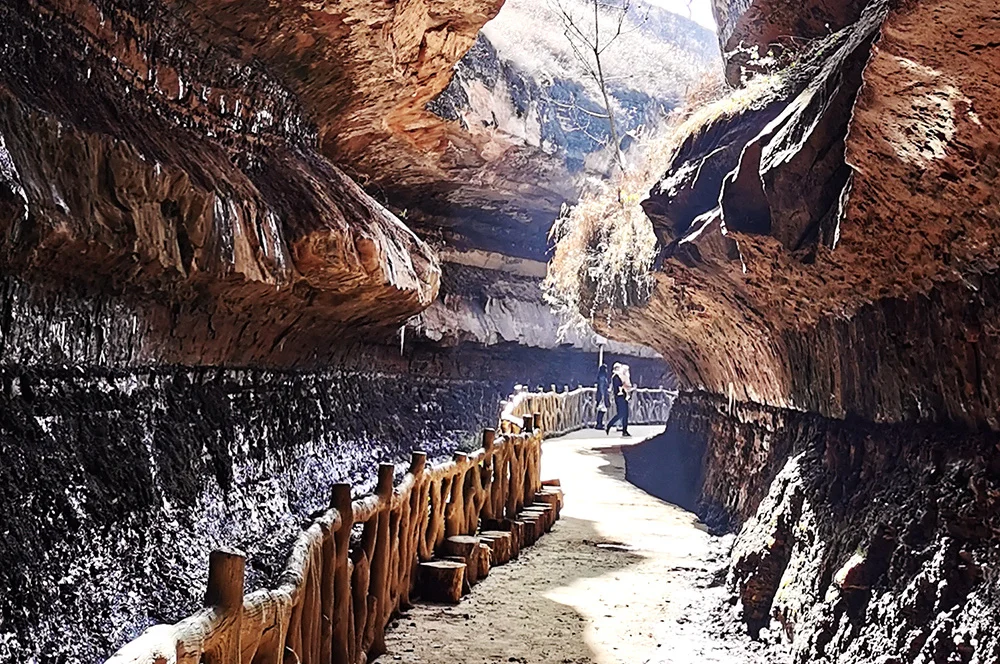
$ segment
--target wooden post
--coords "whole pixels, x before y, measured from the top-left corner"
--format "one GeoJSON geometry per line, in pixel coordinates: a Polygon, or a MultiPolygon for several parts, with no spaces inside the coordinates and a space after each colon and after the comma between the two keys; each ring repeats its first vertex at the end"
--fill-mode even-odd
{"type": "Polygon", "coordinates": [[[409,471],[415,478],[419,479],[426,467],[427,453],[422,451],[413,451],[411,454],[411,459],[409,471]]]}
{"type": "Polygon", "coordinates": [[[245,569],[245,554],[235,549],[220,549],[211,551],[209,563],[209,573],[205,601],[207,607],[217,607],[229,610],[242,608],[244,587],[245,569]]]}
{"type": "Polygon", "coordinates": [[[419,569],[420,595],[426,599],[454,604],[460,602],[465,578],[466,563],[448,560],[436,560],[428,562],[421,563],[419,569]]]}
{"type": "Polygon", "coordinates": [[[445,508],[445,537],[463,534],[465,518],[465,485],[466,471],[463,467],[469,458],[467,454],[460,452],[456,452],[453,457],[458,469],[451,482],[450,493],[450,499],[445,508]]]}
{"type": "Polygon", "coordinates": [[[318,663],[329,664],[333,661],[333,627],[334,615],[336,563],[337,559],[336,550],[336,533],[331,531],[329,521],[324,521],[321,525],[323,535],[321,547],[322,555],[322,561],[320,577],[321,583],[320,647],[318,663]]]}
{"type": "Polygon", "coordinates": [[[495,440],[495,431],[491,429],[484,429],[482,437],[482,447],[484,451],[484,455],[480,472],[480,485],[482,492],[477,501],[479,508],[479,517],[490,518],[494,517],[494,485],[496,478],[497,455],[494,450],[495,440]]]}
{"type": "Polygon", "coordinates": [[[388,611],[389,538],[390,512],[395,468],[393,464],[384,463],[379,466],[376,492],[380,500],[381,506],[377,517],[377,526],[374,556],[372,560],[370,597],[375,597],[375,611],[369,615],[369,620],[373,620],[373,637],[371,657],[373,658],[385,653],[384,632],[388,611]]]}
{"type": "Polygon", "coordinates": [[[400,563],[403,567],[402,587],[400,591],[400,605],[406,608],[410,606],[411,598],[419,556],[420,541],[423,537],[425,522],[428,512],[428,499],[424,491],[424,478],[427,456],[425,451],[413,451],[411,457],[409,472],[414,478],[407,501],[404,521],[401,525],[405,533],[405,547],[401,554],[400,563]]]}
{"type": "Polygon", "coordinates": [[[209,562],[209,571],[207,588],[204,602],[206,607],[214,607],[234,617],[228,631],[220,641],[218,648],[203,660],[210,664],[241,664],[241,641],[245,572],[245,554],[235,549],[219,549],[211,552],[209,562]]]}
{"type": "Polygon", "coordinates": [[[353,523],[353,511],[350,484],[334,484],[332,494],[332,505],[340,513],[341,525],[335,536],[336,546],[336,556],[334,586],[333,648],[333,664],[352,664],[350,660],[351,590],[351,573],[349,569],[348,551],[353,523]]]}

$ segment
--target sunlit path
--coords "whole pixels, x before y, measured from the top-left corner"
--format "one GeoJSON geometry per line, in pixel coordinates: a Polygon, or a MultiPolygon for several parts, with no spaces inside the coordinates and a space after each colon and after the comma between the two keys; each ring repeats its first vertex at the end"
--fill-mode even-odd
{"type": "Polygon", "coordinates": [[[634,444],[662,431],[662,427],[634,427],[631,440],[587,430],[546,442],[543,457],[543,477],[560,477],[567,498],[562,517],[551,533],[514,562],[494,569],[457,607],[421,604],[407,613],[387,634],[388,653],[380,662],[446,663],[513,662],[537,663],[756,662],[742,646],[725,641],[706,606],[718,600],[719,588],[709,588],[714,544],[694,515],[645,493],[625,481],[624,461],[619,446],[634,444]]]}

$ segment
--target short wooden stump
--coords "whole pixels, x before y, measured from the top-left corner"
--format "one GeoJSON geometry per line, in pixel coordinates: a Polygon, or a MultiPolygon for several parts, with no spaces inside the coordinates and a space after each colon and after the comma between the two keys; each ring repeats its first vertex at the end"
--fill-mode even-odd
{"type": "Polygon", "coordinates": [[[435,560],[420,563],[418,569],[418,576],[420,587],[420,595],[426,600],[455,604],[461,600],[465,579],[466,563],[450,560],[435,560]]]}
{"type": "Polygon", "coordinates": [[[497,530],[487,530],[480,533],[479,537],[491,550],[492,565],[502,565],[510,561],[512,556],[512,536],[509,531],[497,530]]]}

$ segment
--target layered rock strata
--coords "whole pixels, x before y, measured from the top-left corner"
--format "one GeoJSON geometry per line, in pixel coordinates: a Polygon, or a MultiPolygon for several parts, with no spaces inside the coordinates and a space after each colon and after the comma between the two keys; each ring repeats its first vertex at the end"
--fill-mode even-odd
{"type": "Polygon", "coordinates": [[[216,44],[193,29],[197,15],[159,4],[142,10],[116,3],[25,2],[3,7],[2,87],[0,94],[2,233],[5,271],[39,283],[146,302],[156,310],[146,317],[138,360],[260,361],[277,346],[302,334],[328,337],[352,329],[395,325],[429,304],[436,294],[440,270],[432,250],[319,152],[314,120],[293,88],[219,35],[216,44]]]}
{"type": "Polygon", "coordinates": [[[876,1],[858,23],[827,40],[808,63],[780,77],[767,101],[705,126],[684,143],[672,168],[645,205],[665,247],[651,302],[625,312],[614,325],[617,337],[649,342],[672,362],[683,384],[741,400],[812,411],[835,417],[853,414],[879,421],[918,419],[995,426],[991,344],[997,343],[990,322],[1000,205],[991,186],[998,136],[993,106],[999,80],[991,73],[987,51],[996,10],[981,3],[958,3],[943,10],[908,2],[892,10],[876,1]]]}

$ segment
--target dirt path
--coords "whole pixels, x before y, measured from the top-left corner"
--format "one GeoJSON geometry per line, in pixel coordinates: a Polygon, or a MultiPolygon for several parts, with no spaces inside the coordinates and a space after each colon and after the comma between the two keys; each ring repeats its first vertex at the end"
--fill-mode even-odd
{"type": "Polygon", "coordinates": [[[496,568],[456,607],[420,604],[401,618],[387,636],[389,653],[377,661],[384,663],[395,662],[436,664],[520,662],[534,664],[592,663],[753,664],[760,661],[744,638],[734,635],[722,617],[723,591],[712,579],[717,578],[719,545],[692,514],[653,497],[626,482],[623,457],[617,445],[635,443],[662,431],[662,427],[634,427],[632,440],[588,430],[546,442],[543,455],[543,478],[560,477],[566,496],[565,508],[554,530],[510,564],[496,568]]]}

